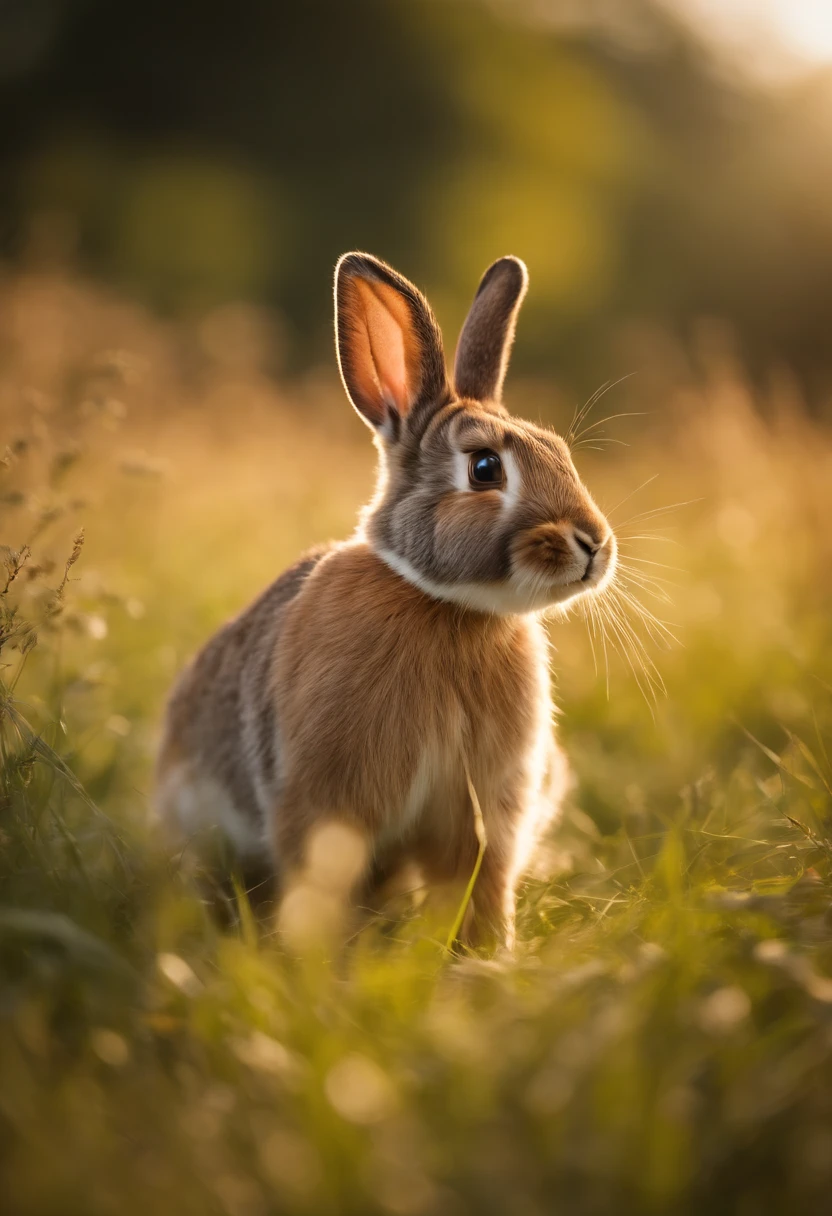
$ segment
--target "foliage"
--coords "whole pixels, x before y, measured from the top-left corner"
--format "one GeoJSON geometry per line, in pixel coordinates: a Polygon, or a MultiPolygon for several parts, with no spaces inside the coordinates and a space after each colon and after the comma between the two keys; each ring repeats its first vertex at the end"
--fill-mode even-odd
{"type": "Polygon", "coordinates": [[[755,375],[782,358],[812,385],[814,405],[827,391],[832,227],[829,206],[829,69],[766,88],[753,74],[754,38],[727,64],[687,27],[679,14],[704,7],[692,0],[443,0],[317,0],[291,5],[242,0],[230,22],[226,0],[202,0],[198,23],[187,0],[43,0],[0,6],[0,162],[0,251],[17,262],[67,259],[179,315],[243,297],[280,306],[294,340],[286,354],[296,367],[315,364],[330,341],[322,307],[330,269],[345,249],[366,248],[399,266],[460,320],[482,269],[503,252],[523,256],[533,278],[516,357],[528,368],[564,375],[587,391],[616,370],[616,351],[634,317],[686,332],[702,313],[730,318],[740,334],[755,375]]]}
{"type": "MultiPolygon", "coordinates": [[[[579,618],[551,623],[562,730],[576,775],[567,815],[524,890],[516,958],[450,958],[419,917],[367,929],[338,966],[300,965],[254,928],[243,901],[234,927],[222,930],[155,835],[147,811],[155,722],[174,670],[209,630],[310,542],[347,532],[372,476],[368,442],[326,369],[290,386],[263,375],[268,318],[248,310],[222,310],[191,326],[168,326],[76,281],[26,276],[5,283],[0,384],[9,445],[3,467],[0,833],[0,1184],[7,1213],[273,1213],[766,1213],[823,1205],[832,1179],[832,763],[832,653],[829,618],[832,439],[806,416],[787,381],[754,397],[719,333],[706,330],[693,350],[653,351],[654,382],[619,385],[578,425],[577,460],[621,530],[631,592],[672,615],[680,643],[661,649],[655,627],[631,617],[667,689],[652,700],[632,640],[629,659],[608,655],[579,618]],[[653,413],[596,425],[602,407],[608,414],[653,413]],[[604,434],[631,446],[593,451],[604,434]]],[[[514,383],[509,394],[517,409],[558,422],[547,386],[514,383]]]]}

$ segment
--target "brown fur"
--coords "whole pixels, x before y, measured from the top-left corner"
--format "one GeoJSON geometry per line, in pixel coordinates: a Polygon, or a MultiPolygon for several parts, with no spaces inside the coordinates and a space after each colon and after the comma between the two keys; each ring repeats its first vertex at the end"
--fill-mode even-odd
{"type": "Polygon", "coordinates": [[[456,389],[460,396],[482,400],[500,401],[518,312],[527,288],[528,279],[524,265],[517,258],[507,257],[496,261],[484,275],[460,337],[455,360],[454,375],[456,389]]]}
{"type": "Polygon", "coordinates": [[[466,884],[477,853],[469,780],[481,805],[488,842],[464,936],[468,942],[513,940],[514,889],[537,836],[558,810],[565,768],[553,738],[546,641],[537,610],[590,590],[605,578],[615,559],[615,538],[575,472],[567,446],[555,433],[509,417],[499,400],[526,274],[516,259],[501,259],[484,277],[457,348],[457,393],[446,379],[439,331],[426,302],[411,284],[367,254],[343,257],[336,273],[336,321],[340,367],[351,402],[375,431],[380,460],[378,484],[355,539],[304,558],[211,641],[182,676],[171,698],[159,764],[159,809],[187,835],[215,832],[229,838],[243,861],[269,857],[280,891],[294,893],[292,906],[334,898],[371,901],[403,870],[417,864],[427,884],[466,884]],[[469,462],[483,449],[501,456],[504,477],[494,486],[473,482],[469,462]],[[337,826],[335,851],[350,855],[344,880],[319,843],[337,826]],[[462,384],[481,397],[460,396],[462,384]],[[318,880],[303,879],[318,864],[318,880]]]}
{"type": "MultiPolygon", "coordinates": [[[[513,870],[512,829],[524,802],[524,774],[516,759],[535,744],[539,690],[539,641],[534,635],[535,623],[523,618],[467,613],[458,606],[433,599],[405,583],[364,544],[354,544],[334,551],[305,583],[284,626],[275,656],[274,683],[278,715],[293,758],[286,772],[276,851],[290,866],[302,863],[305,836],[322,815],[347,822],[370,836],[377,865],[385,875],[406,856],[418,859],[429,882],[468,879],[477,850],[467,790],[465,764],[484,808],[489,844],[485,873],[478,888],[478,904],[489,886],[492,900],[507,896],[494,872],[498,867],[513,870]],[[402,812],[424,753],[431,755],[424,805],[417,824],[401,824],[402,812]]],[[[499,919],[499,908],[488,908],[489,920],[499,919]]]]}

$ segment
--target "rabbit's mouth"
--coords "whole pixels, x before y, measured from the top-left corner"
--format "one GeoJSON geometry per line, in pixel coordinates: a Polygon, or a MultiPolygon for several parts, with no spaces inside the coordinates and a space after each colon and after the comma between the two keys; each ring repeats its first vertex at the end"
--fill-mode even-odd
{"type": "Polygon", "coordinates": [[[533,590],[535,599],[547,597],[550,604],[561,603],[591,591],[599,590],[613,578],[617,554],[615,536],[609,529],[604,536],[588,534],[565,521],[554,523],[544,523],[522,531],[514,540],[511,549],[512,581],[533,590]]]}
{"type": "Polygon", "coordinates": [[[611,582],[614,576],[617,562],[617,544],[614,534],[610,532],[602,545],[593,553],[588,558],[586,569],[581,578],[581,583],[585,585],[586,590],[601,590],[611,582]]]}

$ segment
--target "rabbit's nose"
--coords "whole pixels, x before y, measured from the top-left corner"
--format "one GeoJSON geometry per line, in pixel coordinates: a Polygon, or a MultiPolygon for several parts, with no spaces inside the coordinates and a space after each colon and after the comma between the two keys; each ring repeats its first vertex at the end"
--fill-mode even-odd
{"type": "Polygon", "coordinates": [[[571,528],[571,536],[577,548],[591,560],[605,544],[608,538],[608,534],[602,535],[600,528],[595,528],[591,531],[585,528],[579,528],[573,524],[571,528]]]}
{"type": "Polygon", "coordinates": [[[578,547],[591,559],[600,547],[600,543],[588,537],[586,533],[581,532],[573,527],[572,532],[573,538],[578,547]]]}
{"type": "Polygon", "coordinates": [[[575,548],[587,558],[585,569],[580,581],[587,581],[595,576],[598,564],[603,558],[602,552],[610,536],[601,537],[597,531],[592,534],[573,525],[571,525],[571,539],[575,548]]]}

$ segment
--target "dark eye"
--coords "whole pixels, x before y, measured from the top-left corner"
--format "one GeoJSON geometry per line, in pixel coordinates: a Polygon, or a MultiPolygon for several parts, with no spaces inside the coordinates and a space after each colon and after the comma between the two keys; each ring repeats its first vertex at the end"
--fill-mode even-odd
{"type": "Polygon", "coordinates": [[[499,488],[504,482],[504,473],[502,463],[499,456],[495,452],[488,450],[481,450],[472,454],[469,465],[469,481],[473,487],[482,487],[499,488]]]}

